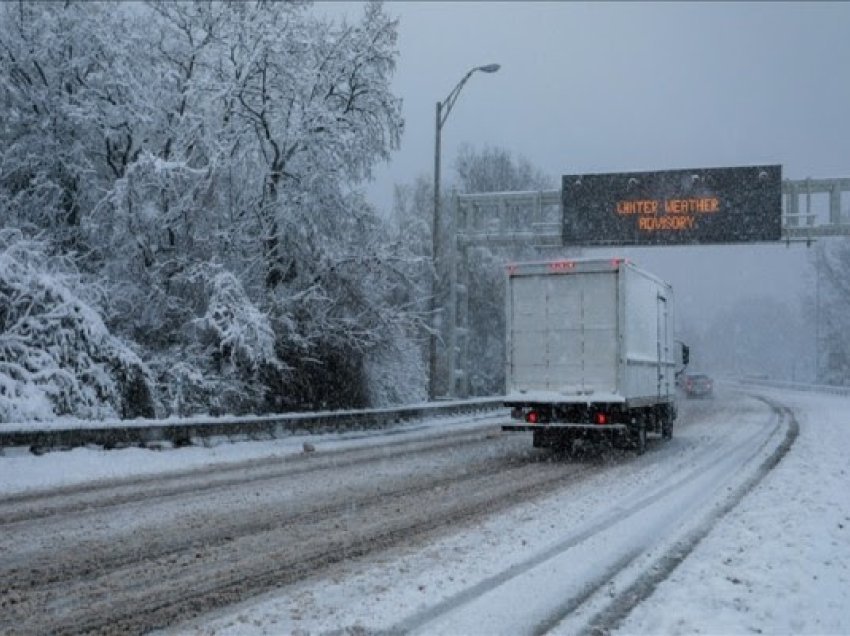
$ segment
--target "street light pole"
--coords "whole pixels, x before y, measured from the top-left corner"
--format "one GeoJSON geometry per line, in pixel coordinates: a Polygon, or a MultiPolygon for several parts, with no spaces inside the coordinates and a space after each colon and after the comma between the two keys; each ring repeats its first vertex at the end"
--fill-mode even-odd
{"type": "MultiPolygon", "coordinates": [[[[500,64],[490,64],[472,68],[458,83],[449,94],[445,100],[436,102],[435,135],[434,179],[434,209],[432,221],[432,264],[434,276],[432,283],[430,308],[432,332],[430,339],[429,374],[429,399],[434,400],[436,396],[437,350],[438,327],[440,323],[437,318],[438,306],[437,293],[437,281],[439,277],[440,231],[441,220],[440,215],[440,171],[441,149],[441,130],[462,88],[469,78],[477,71],[488,73],[493,73],[499,70],[500,64]]],[[[449,384],[447,390],[448,395],[454,394],[454,386],[453,369],[449,369],[449,384]]]]}

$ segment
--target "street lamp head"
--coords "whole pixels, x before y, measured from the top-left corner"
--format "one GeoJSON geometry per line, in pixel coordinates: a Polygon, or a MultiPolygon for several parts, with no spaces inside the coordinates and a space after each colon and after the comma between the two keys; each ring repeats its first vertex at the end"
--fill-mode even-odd
{"type": "Polygon", "coordinates": [[[500,68],[500,64],[494,64],[490,64],[478,67],[477,71],[478,70],[488,73],[492,73],[497,72],[500,68]]]}

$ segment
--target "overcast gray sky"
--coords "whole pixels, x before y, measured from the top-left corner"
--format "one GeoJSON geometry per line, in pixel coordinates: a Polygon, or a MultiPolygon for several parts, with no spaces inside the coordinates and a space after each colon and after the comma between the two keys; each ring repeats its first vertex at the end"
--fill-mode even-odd
{"type": "Polygon", "coordinates": [[[476,74],[465,87],[443,131],[443,155],[448,169],[460,143],[500,145],[524,156],[549,174],[781,163],[787,178],[850,176],[850,4],[838,2],[677,3],[463,2],[388,2],[387,11],[399,17],[399,59],[394,88],[403,99],[406,128],[402,146],[390,164],[380,169],[370,190],[378,200],[390,201],[392,185],[433,171],[434,109],[470,67],[495,62],[503,66],[496,75],[476,74]]]}
{"type": "MultiPolygon", "coordinates": [[[[495,74],[478,73],[469,80],[443,130],[443,179],[448,186],[456,152],[461,144],[503,146],[551,175],[767,164],[782,164],[784,178],[850,177],[850,2],[575,3],[567,2],[388,2],[387,10],[400,19],[398,47],[400,54],[393,88],[404,101],[405,131],[401,147],[389,164],[379,167],[367,191],[371,200],[382,209],[390,207],[394,183],[411,183],[418,174],[433,175],[435,102],[444,98],[470,67],[496,62],[503,67],[495,74]]],[[[764,293],[796,306],[806,282],[800,274],[807,260],[805,246],[740,246],[630,250],[633,260],[669,279],[679,290],[684,318],[705,317],[719,306],[764,293]]],[[[357,2],[324,7],[332,13],[359,11],[357,2]]]]}

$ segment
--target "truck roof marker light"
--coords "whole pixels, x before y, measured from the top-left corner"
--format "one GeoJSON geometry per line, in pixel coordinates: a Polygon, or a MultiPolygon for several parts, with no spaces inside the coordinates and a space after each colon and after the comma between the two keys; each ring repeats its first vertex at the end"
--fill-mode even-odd
{"type": "Polygon", "coordinates": [[[620,265],[625,262],[625,259],[619,258],[613,258],[611,261],[612,266],[616,268],[620,265]]]}
{"type": "Polygon", "coordinates": [[[535,411],[530,411],[526,416],[526,421],[531,424],[535,424],[539,422],[539,414],[535,411]]]}
{"type": "Polygon", "coordinates": [[[550,271],[555,272],[566,272],[572,270],[575,266],[575,262],[570,260],[561,260],[557,261],[553,261],[548,264],[550,271]]]}

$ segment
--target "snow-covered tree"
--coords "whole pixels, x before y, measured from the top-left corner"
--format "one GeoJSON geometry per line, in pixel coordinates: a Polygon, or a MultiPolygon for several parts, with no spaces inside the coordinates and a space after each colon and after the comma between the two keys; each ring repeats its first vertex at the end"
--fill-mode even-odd
{"type": "Polygon", "coordinates": [[[555,187],[551,178],[533,165],[525,157],[519,156],[515,157],[508,149],[488,146],[478,150],[465,143],[459,150],[455,165],[459,189],[466,193],[535,190],[543,190],[555,187]]]}
{"type": "Polygon", "coordinates": [[[261,411],[266,402],[266,379],[268,375],[286,374],[286,370],[279,361],[275,348],[275,335],[268,317],[248,297],[240,281],[232,272],[211,265],[198,265],[179,281],[185,293],[200,300],[194,309],[199,313],[171,338],[176,343],[162,355],[157,355],[152,363],[158,382],[159,393],[169,412],[181,415],[202,411],[214,414],[238,414],[261,411]]]}
{"type": "MultiPolygon", "coordinates": [[[[396,339],[401,343],[398,350],[406,350],[408,338],[418,338],[423,329],[422,316],[415,294],[417,259],[408,253],[404,245],[392,236],[361,199],[359,207],[352,207],[349,216],[340,219],[342,235],[316,234],[311,242],[315,250],[315,259],[302,267],[293,281],[279,286],[277,316],[286,318],[297,330],[297,337],[287,338],[291,344],[284,353],[284,361],[294,368],[299,359],[308,361],[296,375],[302,389],[299,393],[321,391],[315,398],[318,402],[339,406],[341,395],[348,404],[371,404],[368,396],[382,393],[381,389],[364,385],[363,366],[371,355],[394,349],[396,339]]],[[[279,332],[290,328],[286,325],[279,325],[279,332]]]]}
{"type": "Polygon", "coordinates": [[[395,66],[397,24],[378,3],[366,3],[359,21],[336,23],[312,14],[308,3],[78,2],[0,4],[0,102],[5,108],[0,130],[0,200],[4,226],[38,229],[56,253],[75,251],[84,276],[98,281],[104,290],[103,315],[112,332],[138,343],[158,374],[166,410],[176,403],[181,411],[203,408],[207,395],[246,392],[246,397],[216,402],[213,409],[240,409],[322,405],[332,396],[342,405],[363,404],[386,391],[363,386],[361,373],[368,356],[408,347],[419,308],[409,300],[415,279],[406,263],[416,256],[387,239],[373,211],[363,201],[356,187],[398,144],[402,128],[399,102],[388,87],[395,66]],[[242,364],[246,349],[216,348],[233,334],[205,313],[217,303],[237,300],[250,310],[230,316],[239,330],[251,323],[263,335],[262,365],[242,364]],[[166,387],[167,374],[179,371],[187,388],[177,400],[166,387]],[[214,349],[229,363],[217,371],[210,364],[214,349]],[[355,387],[349,395],[335,387],[336,382],[355,387]],[[214,278],[202,284],[196,273],[207,272],[214,278]]]}
{"type": "Polygon", "coordinates": [[[426,177],[420,176],[411,184],[396,184],[394,190],[392,214],[390,220],[392,225],[390,230],[396,242],[411,254],[414,259],[410,265],[410,275],[412,283],[409,300],[420,315],[428,317],[427,323],[412,345],[418,350],[418,359],[425,370],[421,378],[427,378],[429,360],[430,322],[430,305],[431,295],[437,286],[437,281],[432,262],[433,182],[426,177]]]}
{"type": "Polygon", "coordinates": [[[68,259],[49,257],[45,242],[27,239],[17,230],[1,230],[0,235],[0,421],[42,420],[61,415],[83,417],[154,416],[154,407],[150,390],[150,373],[137,355],[127,344],[110,334],[100,317],[97,307],[98,290],[84,284],[68,259]]]}

